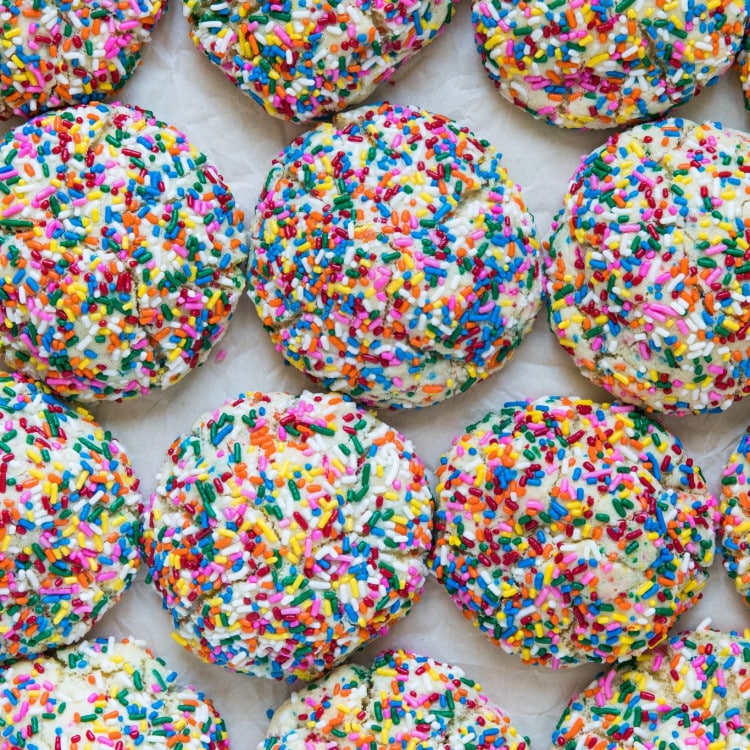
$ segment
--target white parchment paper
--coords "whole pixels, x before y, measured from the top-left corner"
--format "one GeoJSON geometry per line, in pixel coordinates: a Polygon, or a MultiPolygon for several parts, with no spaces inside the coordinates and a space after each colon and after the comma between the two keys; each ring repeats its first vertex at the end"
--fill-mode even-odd
{"type": "MultiPolygon", "coordinates": [[[[501,99],[485,75],[473,43],[468,0],[462,0],[454,20],[445,33],[400,74],[395,83],[381,87],[376,98],[422,107],[455,118],[499,148],[512,178],[522,186],[527,204],[536,217],[540,237],[545,238],[579,157],[605,141],[607,132],[563,132],[537,121],[501,99]]],[[[152,109],[159,118],[178,126],[218,166],[248,217],[252,213],[271,159],[301,128],[274,120],[234,87],[191,44],[179,0],[171,0],[172,7],[160,22],[138,72],[120,94],[120,100],[152,109]]],[[[168,445],[204,411],[247,389],[299,392],[310,385],[304,376],[284,364],[260,325],[249,298],[243,297],[227,335],[205,365],[172,389],[122,404],[101,404],[93,409],[99,420],[126,445],[146,494],[151,493],[168,445]]],[[[412,614],[356,658],[364,663],[380,649],[399,645],[463,667],[510,716],[519,730],[530,736],[534,749],[549,748],[552,729],[571,694],[588,683],[597,669],[592,665],[556,672],[525,666],[493,645],[466,621],[442,589],[432,579],[412,614]]],[[[585,381],[553,338],[542,315],[507,367],[490,380],[445,403],[422,410],[380,414],[409,437],[428,466],[432,468],[456,432],[507,400],[556,394],[607,400],[606,393],[585,381]]],[[[142,573],[138,582],[95,628],[94,635],[140,637],[188,681],[212,697],[227,723],[234,750],[252,750],[265,734],[269,711],[285,699],[292,689],[289,685],[239,675],[201,662],[170,639],[170,621],[158,595],[144,583],[142,573]]],[[[718,493],[720,471],[750,420],[749,398],[722,415],[663,420],[683,440],[688,451],[702,467],[713,491],[718,493]]],[[[681,625],[693,627],[709,616],[720,629],[742,629],[750,624],[750,611],[741,600],[719,564],[715,564],[702,602],[683,618],[681,625]]],[[[695,120],[715,119],[735,128],[750,130],[750,114],[743,111],[739,81],[734,72],[677,113],[695,120]]],[[[3,125],[3,132],[18,121],[3,125]]]]}

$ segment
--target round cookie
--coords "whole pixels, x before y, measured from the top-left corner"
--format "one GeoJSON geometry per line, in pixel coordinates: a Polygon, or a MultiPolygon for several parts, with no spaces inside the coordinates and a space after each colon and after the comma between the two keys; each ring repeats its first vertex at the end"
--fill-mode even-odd
{"type": "Polygon", "coordinates": [[[152,28],[166,7],[162,0],[139,0],[125,3],[112,0],[73,0],[63,3],[46,0],[16,0],[0,4],[3,26],[0,50],[0,120],[16,115],[27,118],[54,108],[102,100],[122,87],[140,63],[141,48],[150,38],[152,28]]]}
{"type": "Polygon", "coordinates": [[[381,653],[369,668],[352,665],[341,666],[317,683],[305,687],[277,709],[273,716],[265,741],[258,746],[258,750],[353,749],[380,750],[417,747],[421,750],[456,748],[528,750],[529,740],[519,734],[499,708],[489,703],[480,686],[466,677],[461,669],[401,650],[381,653]]]}
{"type": "Polygon", "coordinates": [[[253,221],[249,270],[249,293],[277,349],[296,367],[329,390],[344,391],[365,404],[395,408],[431,405],[466,389],[501,368],[531,326],[541,301],[537,242],[533,221],[494,148],[444,117],[406,107],[382,104],[345,113],[295,140],[273,163],[253,221]]]}
{"type": "Polygon", "coordinates": [[[299,397],[279,393],[242,395],[200,418],[190,432],[173,442],[144,521],[144,549],[152,580],[172,615],[176,640],[206,661],[253,675],[288,680],[318,676],[408,613],[423,589],[427,572],[425,558],[431,544],[433,502],[421,462],[406,439],[385,424],[340,395],[303,393],[299,397]]]}
{"type": "Polygon", "coordinates": [[[696,124],[687,120],[675,119],[639,126],[611,137],[605,145],[584,158],[572,178],[550,242],[547,281],[550,327],[585,376],[618,398],[651,410],[679,414],[721,411],[749,393],[750,251],[744,218],[746,193],[750,188],[750,137],[715,123],[696,124]]]}
{"type": "Polygon", "coordinates": [[[750,642],[746,636],[704,629],[676,634],[655,649],[598,677],[581,693],[573,697],[558,724],[551,742],[551,750],[623,750],[697,748],[708,750],[748,750],[750,746],[750,724],[747,707],[750,696],[750,642]]]}
{"type": "Polygon", "coordinates": [[[83,410],[74,411],[39,385],[0,372],[0,663],[28,657],[80,640],[132,583],[140,562],[138,547],[139,528],[138,511],[141,498],[129,461],[120,444],[83,410]]]}
{"type": "Polygon", "coordinates": [[[438,466],[436,541],[429,564],[465,616],[495,643],[529,663],[557,668],[589,661],[611,662],[625,659],[662,641],[675,620],[700,597],[714,554],[717,501],[709,492],[698,468],[684,454],[679,440],[632,406],[596,403],[574,398],[551,397],[534,401],[509,403],[457,436],[438,466]]]}
{"type": "Polygon", "coordinates": [[[0,673],[0,734],[4,750],[110,747],[122,750],[159,746],[189,750],[228,750],[229,744],[225,725],[210,701],[191,687],[181,686],[175,673],[138,642],[130,640],[99,639],[82,642],[52,655],[17,663],[0,673]]]}
{"type": "Polygon", "coordinates": [[[748,477],[750,477],[750,427],[739,442],[736,451],[731,455],[722,475],[722,493],[720,502],[721,520],[721,544],[724,560],[724,567],[729,575],[734,581],[738,593],[750,604],[750,509],[750,494],[748,490],[748,477]]]}
{"type": "Polygon", "coordinates": [[[372,4],[364,0],[333,2],[326,0],[292,0],[282,5],[266,0],[253,4],[236,0],[213,4],[200,0],[183,0],[183,9],[189,23],[191,39],[236,87],[250,96],[272,116],[298,123],[325,118],[366,99],[379,84],[390,79],[399,67],[435,38],[450,21],[454,10],[454,0],[422,0],[372,4]]]}
{"type": "Polygon", "coordinates": [[[589,0],[474,0],[472,7],[476,42],[487,72],[503,97],[531,114],[554,125],[569,128],[606,128],[650,119],[689,99],[718,80],[731,66],[742,41],[748,10],[744,0],[719,0],[711,4],[692,0],[677,5],[654,0],[628,0],[600,3],[589,0]]]}
{"type": "Polygon", "coordinates": [[[44,381],[62,396],[86,400],[129,398],[172,385],[207,358],[212,345],[221,338],[244,286],[245,246],[241,213],[218,172],[178,129],[160,122],[147,112],[120,104],[81,106],[36,118],[8,133],[0,146],[0,350],[7,366],[44,381]]]}

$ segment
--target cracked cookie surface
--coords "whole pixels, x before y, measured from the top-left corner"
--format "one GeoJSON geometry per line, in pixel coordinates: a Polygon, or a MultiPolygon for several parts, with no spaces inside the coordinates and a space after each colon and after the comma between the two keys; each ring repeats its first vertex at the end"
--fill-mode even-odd
{"type": "Polygon", "coordinates": [[[347,112],[294,141],[274,162],[258,205],[251,232],[248,292],[277,348],[291,364],[331,390],[344,391],[365,404],[397,408],[430,405],[462,391],[501,368],[531,326],[541,303],[538,250],[533,221],[494,148],[447,118],[406,107],[383,104],[347,112]]]}
{"type": "Polygon", "coordinates": [[[144,546],[151,577],[173,619],[177,641],[205,660],[241,672],[278,679],[311,678],[322,674],[372,638],[385,633],[393,622],[407,614],[425,585],[426,556],[431,544],[433,502],[420,459],[413,452],[412,445],[394,430],[341,395],[304,393],[298,397],[280,393],[244,395],[201,417],[190,432],[173,443],[144,521],[144,546]]]}
{"type": "Polygon", "coordinates": [[[602,2],[555,0],[474,0],[473,13],[476,43],[490,77],[504,97],[531,114],[557,126],[569,128],[607,128],[651,119],[686,101],[718,80],[731,66],[741,45],[749,10],[743,0],[722,0],[707,4],[699,0],[687,0],[681,4],[656,0],[606,0],[602,2]]]}
{"type": "Polygon", "coordinates": [[[509,403],[460,434],[438,465],[436,541],[429,564],[465,616],[495,643],[529,663],[557,667],[592,661],[610,662],[630,657],[663,640],[677,617],[700,598],[714,554],[714,536],[718,521],[717,502],[707,489],[699,469],[684,454],[679,440],[632,406],[598,403],[572,398],[552,397],[528,402],[509,403]]]}
{"type": "Polygon", "coordinates": [[[228,750],[229,746],[225,725],[210,701],[201,693],[179,683],[178,676],[139,642],[131,640],[98,639],[82,642],[51,655],[17,663],[0,672],[0,730],[5,750],[20,750],[31,747],[41,750],[57,750],[87,743],[126,750],[158,745],[182,747],[186,750],[228,750]]]}
{"type": "Polygon", "coordinates": [[[422,750],[457,748],[528,750],[528,740],[517,732],[499,708],[489,703],[481,688],[459,668],[402,650],[381,653],[369,668],[352,665],[339,667],[324,679],[301,690],[275,711],[265,739],[257,750],[365,750],[399,750],[405,747],[418,747],[422,750]]]}
{"type": "Polygon", "coordinates": [[[0,148],[0,277],[0,353],[7,366],[41,380],[61,395],[85,401],[134,397],[173,384],[206,359],[212,346],[222,337],[244,285],[246,254],[242,214],[218,172],[178,129],[158,121],[150,113],[120,104],[80,106],[37,118],[8,133],[0,148]]]}
{"type": "Polygon", "coordinates": [[[678,414],[723,411],[750,392],[750,345],[747,338],[750,325],[750,137],[715,123],[699,124],[676,118],[640,126],[611,137],[605,145],[583,158],[571,181],[551,239],[546,277],[550,327],[586,377],[610,391],[616,398],[656,411],[678,414]]]}
{"type": "Polygon", "coordinates": [[[435,38],[452,18],[455,0],[397,0],[391,3],[380,0],[286,0],[280,3],[268,0],[245,2],[238,0],[184,0],[183,8],[194,44],[242,91],[250,96],[272,116],[297,122],[320,120],[366,99],[379,84],[390,79],[399,67],[435,38]]]}
{"type": "Polygon", "coordinates": [[[25,658],[78,641],[120,598],[133,581],[141,561],[138,548],[140,492],[128,458],[120,444],[82,409],[76,411],[50,394],[45,388],[22,377],[0,373],[0,553],[0,663],[25,658]]]}
{"type": "Polygon", "coordinates": [[[573,697],[558,724],[549,747],[553,750],[623,750],[653,748],[686,748],[746,750],[750,747],[750,729],[747,707],[750,696],[750,642],[746,636],[703,629],[677,633],[653,650],[600,676],[579,694],[573,697]]]}

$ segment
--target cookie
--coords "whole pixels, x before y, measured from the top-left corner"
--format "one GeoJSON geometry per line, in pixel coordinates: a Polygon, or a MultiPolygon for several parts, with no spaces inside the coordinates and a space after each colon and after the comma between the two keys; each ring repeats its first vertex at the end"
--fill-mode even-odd
{"type": "Polygon", "coordinates": [[[0,662],[26,658],[79,640],[120,598],[133,581],[140,562],[138,547],[140,492],[128,458],[121,445],[84,410],[74,410],[51,395],[40,385],[0,372],[0,662]]]}
{"type": "Polygon", "coordinates": [[[371,94],[380,83],[389,80],[400,66],[435,38],[452,19],[455,0],[422,0],[372,4],[363,0],[349,0],[339,3],[326,0],[292,0],[282,5],[266,0],[254,4],[232,0],[221,3],[210,3],[203,0],[182,0],[194,44],[244,93],[250,96],[272,116],[295,122],[304,122],[324,118],[361,102],[371,94]]]}
{"type": "Polygon", "coordinates": [[[329,390],[344,391],[365,404],[395,408],[430,405],[463,391],[500,368],[530,328],[541,303],[537,244],[533,220],[491,145],[444,117],[408,107],[381,104],[344,114],[293,141],[274,162],[256,210],[250,241],[249,293],[277,349],[293,365],[329,390]]]}
{"type": "Polygon", "coordinates": [[[699,599],[713,559],[718,502],[708,491],[699,469],[684,454],[679,440],[632,406],[596,403],[576,398],[552,397],[532,401],[512,402],[466,429],[439,460],[435,544],[429,563],[440,581],[471,623],[507,652],[517,654],[526,663],[557,668],[591,661],[612,662],[628,658],[664,640],[675,619],[699,599]]]}
{"type": "Polygon", "coordinates": [[[0,120],[15,115],[27,118],[54,108],[103,100],[123,86],[140,63],[142,47],[150,38],[152,28],[167,5],[161,0],[133,0],[127,3],[110,0],[72,0],[63,4],[45,0],[17,0],[1,5],[3,24],[3,44],[0,48],[0,120]]]}
{"type": "Polygon", "coordinates": [[[331,668],[407,613],[422,591],[427,571],[424,558],[431,545],[433,502],[422,464],[409,443],[393,429],[340,395],[304,393],[297,397],[279,393],[242,395],[199,419],[190,432],[173,442],[144,521],[144,548],[151,578],[173,618],[176,641],[205,660],[240,672],[277,679],[312,678],[331,668]]]}
{"type": "Polygon", "coordinates": [[[336,748],[378,750],[418,747],[422,750],[457,748],[528,750],[529,740],[519,734],[499,708],[489,703],[481,688],[459,668],[402,650],[381,653],[369,668],[352,665],[341,666],[319,682],[308,686],[296,693],[274,713],[265,741],[258,746],[258,750],[300,750],[304,748],[336,748]]]}
{"type": "Polygon", "coordinates": [[[574,2],[569,0],[474,0],[472,7],[476,42],[486,70],[503,97],[536,117],[564,128],[607,128],[651,119],[697,95],[702,89],[715,83],[731,66],[742,41],[748,10],[744,0],[719,0],[711,4],[692,0],[676,5],[654,0],[622,0],[616,3],[574,2]]]}
{"type": "Polygon", "coordinates": [[[648,748],[675,750],[679,748],[698,748],[709,750],[747,750],[750,745],[747,705],[750,698],[750,682],[746,676],[750,665],[750,642],[747,636],[702,629],[676,634],[655,649],[600,676],[570,702],[555,730],[551,745],[554,750],[622,750],[648,748]]]}
{"type": "Polygon", "coordinates": [[[4,750],[110,747],[120,750],[134,750],[139,747],[177,747],[186,750],[228,750],[229,744],[225,725],[210,701],[201,693],[179,684],[178,676],[139,642],[131,640],[98,639],[93,641],[85,641],[57,653],[30,661],[21,661],[0,673],[0,734],[4,750]]]}
{"type": "Polygon", "coordinates": [[[750,110],[750,34],[746,33],[738,53],[736,60],[739,71],[739,75],[743,94],[744,105],[746,110],[750,110]]]}
{"type": "Polygon", "coordinates": [[[68,109],[31,120],[7,134],[0,147],[0,348],[6,365],[44,382],[60,395],[85,401],[128,398],[171,385],[206,359],[212,346],[221,338],[244,286],[245,245],[241,213],[218,172],[178,129],[158,121],[150,113],[120,104],[100,104],[68,109]]]}
{"type": "Polygon", "coordinates": [[[747,339],[750,322],[750,246],[746,233],[743,205],[750,186],[750,137],[715,123],[696,124],[681,118],[637,127],[611,137],[605,145],[584,158],[572,178],[550,242],[547,281],[550,326],[583,374],[619,399],[655,411],[679,414],[723,411],[750,392],[750,346],[747,339]]]}
{"type": "Polygon", "coordinates": [[[748,491],[748,477],[750,477],[750,427],[742,437],[737,448],[730,457],[722,475],[722,490],[720,502],[721,520],[721,544],[724,560],[724,567],[734,582],[738,592],[750,605],[750,549],[748,543],[750,539],[750,495],[748,491]]]}

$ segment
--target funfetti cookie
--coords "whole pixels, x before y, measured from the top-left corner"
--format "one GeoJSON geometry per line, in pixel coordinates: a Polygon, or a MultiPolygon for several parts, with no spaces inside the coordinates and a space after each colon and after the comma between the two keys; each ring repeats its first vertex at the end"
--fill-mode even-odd
{"type": "Polygon", "coordinates": [[[678,633],[652,651],[601,675],[579,694],[573,697],[557,725],[550,748],[556,750],[640,750],[644,748],[686,748],[746,750],[750,747],[750,725],[747,708],[750,697],[750,641],[747,636],[703,629],[678,633]]]}
{"type": "Polygon", "coordinates": [[[38,384],[0,372],[0,663],[37,656],[41,653],[79,640],[119,599],[135,578],[140,561],[138,546],[140,493],[128,457],[119,443],[83,410],[74,410],[38,384]]]}
{"type": "Polygon", "coordinates": [[[31,120],[8,133],[0,146],[0,356],[8,367],[43,381],[62,396],[85,401],[129,398],[174,384],[207,358],[212,347],[223,335],[243,288],[246,253],[242,214],[218,172],[180,130],[159,121],[146,111],[120,104],[100,104],[68,109],[31,120]]]}
{"type": "Polygon", "coordinates": [[[741,45],[749,10],[743,0],[721,0],[708,4],[695,0],[675,4],[652,0],[629,0],[598,2],[571,0],[474,0],[472,7],[476,43],[487,71],[502,96],[527,112],[554,125],[569,128],[607,128],[651,119],[686,101],[718,80],[731,66],[741,45]]]}
{"type": "Polygon", "coordinates": [[[190,431],[173,442],[144,520],[144,550],[151,578],[172,616],[176,640],[205,661],[252,675],[291,680],[318,677],[408,613],[424,587],[427,570],[425,559],[431,545],[433,501],[421,461],[403,436],[341,395],[304,393],[297,397],[280,393],[243,395],[202,416],[190,431]]]}
{"type": "Polygon", "coordinates": [[[256,210],[251,233],[248,291],[272,340],[288,362],[330,390],[345,392],[365,404],[395,408],[427,406],[462,392],[500,369],[532,326],[541,301],[537,243],[533,220],[493,147],[445,117],[408,107],[383,104],[348,112],[298,138],[275,159],[256,210]]]}
{"type": "Polygon", "coordinates": [[[257,750],[334,750],[398,750],[405,747],[418,747],[422,750],[442,750],[446,748],[475,748],[479,750],[529,750],[529,741],[519,733],[499,708],[490,703],[480,687],[459,668],[403,650],[394,650],[381,653],[368,668],[355,665],[341,666],[321,680],[302,689],[275,711],[265,739],[257,750]]]}
{"type": "Polygon", "coordinates": [[[684,119],[670,119],[613,135],[604,146],[585,156],[572,178],[550,242],[547,281],[550,327],[583,374],[619,399],[656,411],[679,414],[723,411],[750,392],[750,340],[750,250],[745,217],[745,204],[750,184],[750,136],[714,123],[697,124],[684,119]]]}
{"type": "Polygon", "coordinates": [[[56,654],[19,662],[0,672],[0,734],[4,750],[56,750],[79,747],[109,747],[125,750],[155,746],[180,747],[186,750],[229,750],[226,727],[210,700],[201,693],[181,683],[177,674],[139,642],[132,640],[98,639],[93,641],[83,641],[56,654]]]}
{"type": "Polygon", "coordinates": [[[183,10],[188,21],[192,40],[235,86],[250,96],[272,116],[297,122],[321,119],[360,103],[370,95],[380,83],[389,80],[399,67],[435,38],[452,18],[455,0],[397,0],[393,2],[297,0],[281,3],[265,0],[253,4],[234,0],[218,3],[207,3],[200,0],[183,0],[183,10]]]}
{"type": "Polygon", "coordinates": [[[457,436],[438,464],[436,543],[430,559],[432,569],[467,619],[494,642],[527,663],[557,668],[591,661],[612,662],[626,659],[662,641],[678,616],[699,599],[714,556],[714,536],[718,523],[717,500],[710,494],[698,468],[685,455],[678,439],[630,405],[597,403],[575,398],[552,397],[506,404],[457,436]]]}
{"type": "Polygon", "coordinates": [[[45,0],[16,0],[0,3],[3,25],[0,52],[0,120],[16,114],[27,118],[51,109],[104,100],[124,85],[139,65],[143,46],[150,38],[152,28],[167,5],[161,0],[132,0],[128,3],[111,0],[72,0],[62,3],[45,0]]]}

